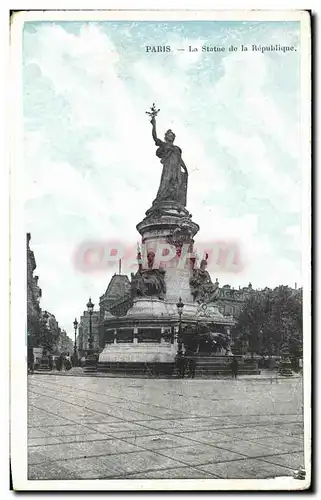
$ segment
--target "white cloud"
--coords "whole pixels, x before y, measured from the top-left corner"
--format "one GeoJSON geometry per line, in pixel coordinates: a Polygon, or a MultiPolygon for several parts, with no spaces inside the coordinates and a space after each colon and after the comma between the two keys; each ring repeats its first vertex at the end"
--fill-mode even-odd
{"type": "Polygon", "coordinates": [[[239,169],[255,182],[259,183],[262,187],[258,193],[258,197],[265,197],[272,200],[276,203],[278,208],[283,210],[286,208],[292,212],[301,210],[298,200],[300,197],[300,187],[295,184],[288,176],[280,171],[279,165],[273,164],[271,159],[268,155],[267,147],[260,136],[249,136],[239,134],[227,129],[219,128],[216,131],[216,136],[219,142],[229,154],[233,155],[239,169]]]}
{"type": "Polygon", "coordinates": [[[202,39],[197,38],[193,39],[183,39],[175,38],[169,43],[174,53],[178,66],[185,69],[195,64],[199,61],[202,56],[202,47],[205,41],[202,39]]]}
{"type": "Polygon", "coordinates": [[[290,241],[289,245],[291,249],[298,251],[300,251],[302,242],[302,234],[301,227],[299,226],[288,226],[286,229],[286,235],[288,235],[290,239],[290,241]]]}

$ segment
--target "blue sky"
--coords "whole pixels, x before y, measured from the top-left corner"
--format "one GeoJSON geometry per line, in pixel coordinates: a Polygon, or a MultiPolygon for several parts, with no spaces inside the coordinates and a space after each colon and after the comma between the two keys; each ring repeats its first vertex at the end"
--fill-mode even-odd
{"type": "Polygon", "coordinates": [[[73,252],[84,240],[123,238],[134,245],[139,238],[135,227],[155,198],[162,170],[151,137],[151,127],[145,112],[154,101],[161,110],[157,124],[160,137],[169,128],[173,129],[189,172],[189,185],[187,207],[201,228],[196,238],[200,240],[231,239],[240,242],[246,266],[239,274],[216,273],[221,283],[245,286],[250,281],[257,287],[301,283],[301,196],[302,165],[300,159],[300,24],[295,22],[190,22],[41,22],[25,24],[23,40],[23,89],[26,189],[26,230],[30,231],[38,267],[39,283],[43,290],[42,307],[52,311],[71,335],[73,317],[81,315],[90,294],[97,307],[99,297],[108,285],[111,273],[81,274],[73,265],[73,252]],[[270,44],[295,45],[297,50],[290,53],[277,52],[262,54],[258,52],[190,53],[176,51],[179,47],[210,45],[270,44]],[[173,53],[146,54],[145,45],[171,45],[173,53]]]}

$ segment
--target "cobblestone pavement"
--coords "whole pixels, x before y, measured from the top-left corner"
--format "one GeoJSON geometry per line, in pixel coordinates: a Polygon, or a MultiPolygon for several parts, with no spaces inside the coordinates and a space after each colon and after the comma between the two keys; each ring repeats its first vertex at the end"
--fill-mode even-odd
{"type": "Polygon", "coordinates": [[[97,479],[120,478],[132,479],[187,478],[191,479],[240,478],[270,478],[278,476],[291,476],[293,471],[304,465],[303,448],[302,378],[289,379],[247,378],[236,380],[164,380],[117,378],[70,377],[42,374],[28,376],[29,409],[28,426],[28,479],[97,479]]]}

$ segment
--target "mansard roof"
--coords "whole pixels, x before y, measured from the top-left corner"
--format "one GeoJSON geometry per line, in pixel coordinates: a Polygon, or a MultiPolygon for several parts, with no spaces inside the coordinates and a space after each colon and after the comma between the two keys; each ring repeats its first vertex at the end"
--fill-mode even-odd
{"type": "Polygon", "coordinates": [[[131,287],[129,279],[127,275],[114,274],[110,281],[103,298],[115,299],[114,300],[122,297],[129,294],[131,287]]]}

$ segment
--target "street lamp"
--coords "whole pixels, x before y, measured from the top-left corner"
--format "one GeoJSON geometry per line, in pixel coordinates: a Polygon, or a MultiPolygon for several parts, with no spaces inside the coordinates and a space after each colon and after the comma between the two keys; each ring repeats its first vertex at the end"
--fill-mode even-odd
{"type": "Polygon", "coordinates": [[[42,344],[43,346],[43,351],[40,363],[40,365],[39,369],[42,370],[48,370],[52,369],[50,367],[48,351],[50,350],[51,344],[51,343],[48,337],[49,331],[48,333],[47,324],[49,317],[49,315],[46,310],[42,315],[43,338],[43,340],[42,344]]]}
{"type": "Polygon", "coordinates": [[[178,312],[179,318],[179,323],[178,342],[178,353],[182,354],[182,324],[181,319],[183,311],[184,305],[184,304],[182,301],[181,297],[179,297],[179,300],[177,304],[176,304],[178,312]]]}
{"type": "Polygon", "coordinates": [[[94,306],[94,305],[91,300],[91,298],[89,298],[89,300],[87,304],[87,310],[89,314],[89,330],[88,347],[89,349],[87,350],[91,351],[93,350],[93,346],[92,327],[92,317],[94,306]]]}
{"type": "Polygon", "coordinates": [[[87,304],[87,309],[89,316],[89,330],[88,345],[87,354],[85,362],[86,371],[95,371],[96,369],[96,363],[97,361],[95,353],[94,355],[93,345],[92,324],[92,317],[94,306],[94,305],[91,300],[91,298],[89,298],[89,300],[87,304]]]}
{"type": "Polygon", "coordinates": [[[50,348],[50,342],[48,337],[47,322],[48,324],[49,315],[47,311],[44,311],[43,316],[43,323],[44,341],[44,347],[46,352],[45,353],[47,356],[47,352],[50,348]]]}
{"type": "Polygon", "coordinates": [[[78,362],[77,355],[77,344],[76,340],[77,332],[78,322],[76,318],[75,319],[73,323],[74,328],[75,332],[74,350],[74,357],[73,355],[74,362],[74,366],[77,366],[78,362]]]}

